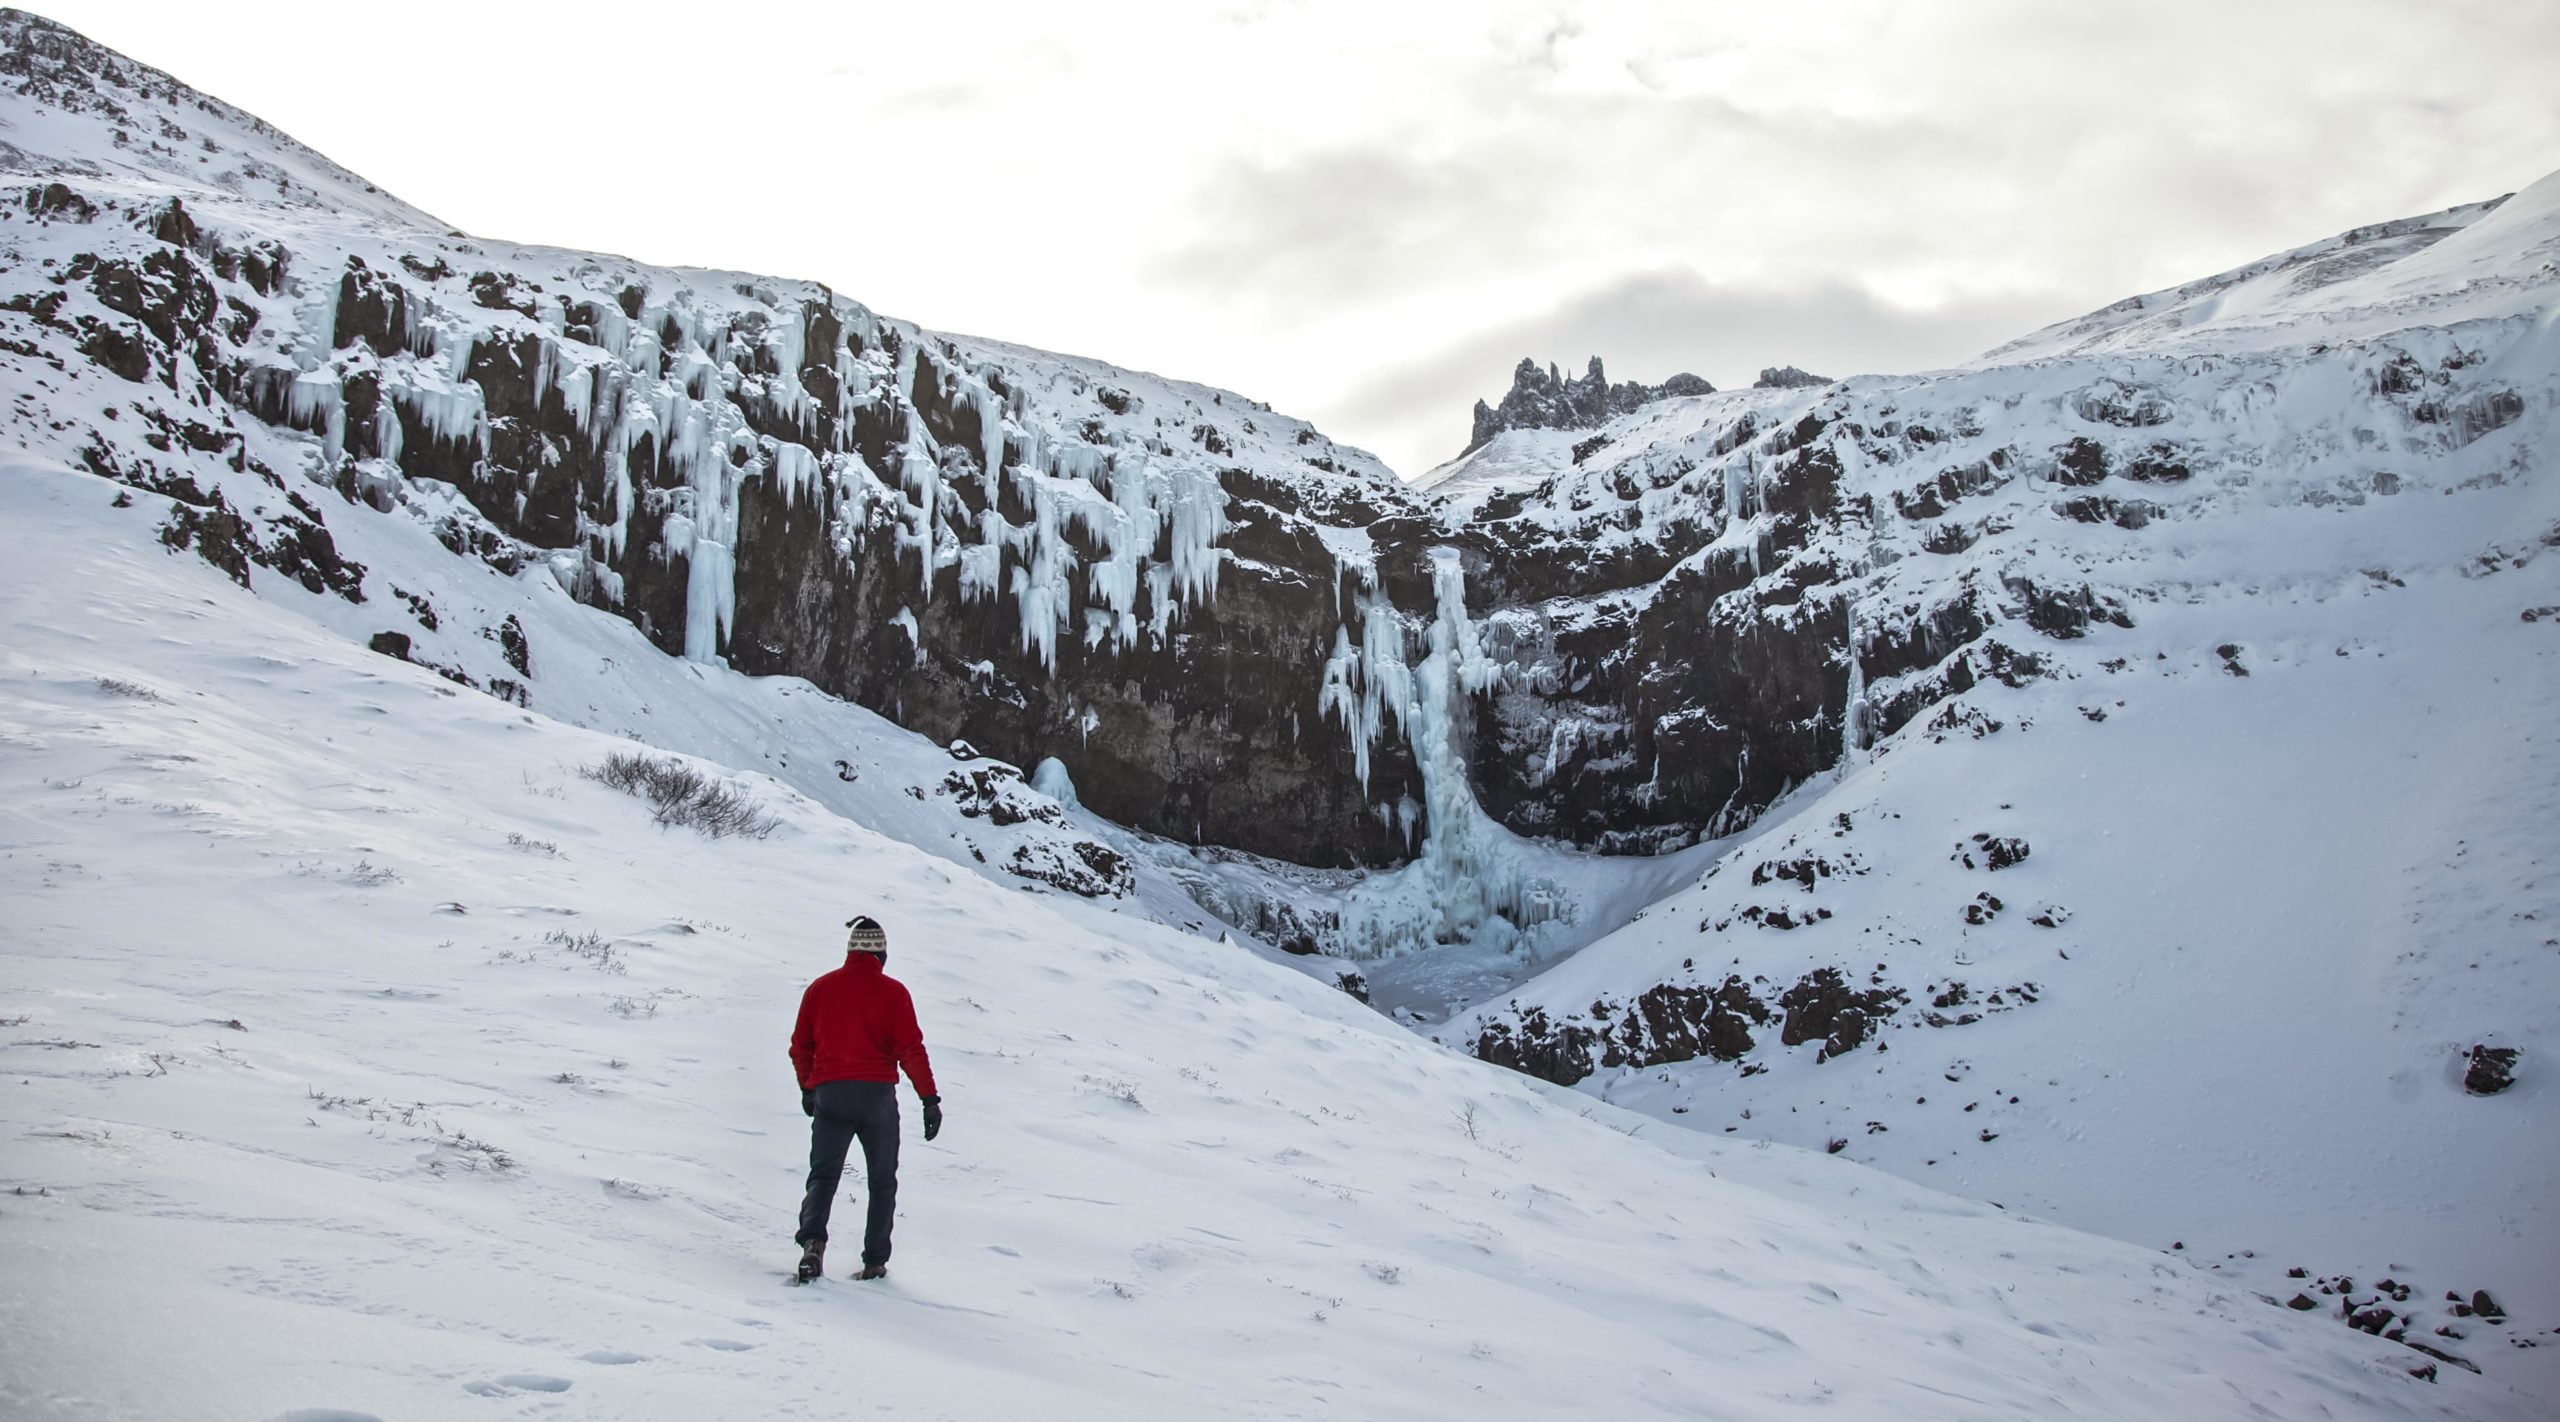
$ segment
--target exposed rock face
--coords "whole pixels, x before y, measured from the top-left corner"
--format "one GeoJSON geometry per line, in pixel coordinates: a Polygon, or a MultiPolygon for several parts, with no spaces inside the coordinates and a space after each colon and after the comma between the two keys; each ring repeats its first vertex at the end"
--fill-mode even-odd
{"type": "Polygon", "coordinates": [[[1792,365],[1762,369],[1753,385],[1754,389],[1776,389],[1818,387],[1833,383],[1832,378],[1813,374],[1792,365]]]}
{"type": "MultiPolygon", "coordinates": [[[[1413,753],[1415,714],[1398,678],[1422,660],[1440,596],[1434,550],[1459,552],[1459,614],[1480,622],[1506,664],[1552,655],[1595,672],[1551,687],[1516,681],[1462,696],[1461,788],[1514,827],[1636,849],[1732,823],[1829,758],[1812,704],[1836,702],[1838,611],[1823,604],[1737,620],[1706,608],[1753,577],[1741,553],[1681,571],[1679,561],[1742,517],[1770,512],[1769,548],[1799,545],[1833,504],[1829,456],[1812,451],[1736,505],[1709,501],[1618,547],[1594,548],[1570,522],[1482,520],[1414,494],[1364,456],[1239,397],[1015,348],[964,343],[883,318],[808,283],[709,280],[611,259],[482,249],[298,149],[298,207],[362,206],[361,219],[272,230],[222,193],[122,210],[83,191],[76,171],[27,189],[33,219],[95,232],[94,250],[7,300],[120,381],[200,385],[214,419],[180,436],[196,448],[227,449],[243,424],[302,435],[308,467],[274,475],[324,484],[351,502],[426,519],[448,548],[508,573],[545,568],[580,598],[629,618],[668,653],[808,679],[940,740],[963,736],[1018,764],[1059,758],[1096,812],[1144,830],[1321,865],[1399,863],[1431,836],[1436,808],[1413,753]],[[1612,728],[1538,766],[1510,753],[1502,723],[1520,714],[1612,728]],[[1552,599],[1646,589],[1668,577],[1662,596],[1589,626],[1512,615],[1552,599]],[[1377,675],[1376,714],[1357,724],[1325,690],[1332,667],[1377,675]],[[1662,773],[1597,744],[1628,733],[1663,745],[1662,773]],[[1639,799],[1652,808],[1629,830],[1617,816],[1639,799]]],[[[317,509],[236,514],[208,504],[169,534],[245,580],[259,563],[359,598],[363,571],[335,565],[317,509]]],[[[37,20],[7,27],[8,64],[103,124],[182,86],[37,20]]],[[[1520,421],[1592,423],[1704,382],[1609,386],[1596,361],[1579,380],[1529,368],[1505,408],[1520,421]]],[[[177,489],[182,473],[107,437],[96,462],[110,478],[177,489]]]]}
{"type": "MultiPolygon", "coordinates": [[[[1595,1000],[1586,1012],[1560,1020],[1543,1007],[1518,1008],[1485,1018],[1469,1046],[1477,1057],[1562,1085],[1571,1085],[1597,1071],[1697,1061],[1739,1062],[1760,1045],[1753,1031],[1778,1023],[1782,1046],[1814,1045],[1816,1063],[1860,1049],[1890,1026],[1937,1028],[1970,1026],[1987,1015],[2037,1001],[2032,984],[1989,993],[1981,1011],[1947,1015],[1943,1010],[1904,1015],[1912,995],[1874,972],[1860,988],[1838,967],[1815,969],[1781,990],[1731,974],[1716,983],[1670,982],[1654,985],[1623,1003],[1595,1000]]],[[[1964,983],[1956,982],[1931,997],[1932,1008],[1945,1009],[1975,1001],[1964,983]]]]}
{"type": "Polygon", "coordinates": [[[1481,447],[1496,435],[1510,429],[1594,429],[1611,419],[1663,397],[1711,394],[1714,387],[1699,376],[1678,373],[1657,387],[1629,381],[1611,385],[1606,378],[1601,358],[1594,355],[1582,377],[1567,378],[1552,364],[1541,370],[1533,358],[1524,358],[1515,369],[1512,388],[1496,406],[1477,401],[1467,453],[1481,447]]]}
{"type": "MultiPolygon", "coordinates": [[[[2211,368],[2144,353],[2043,359],[2035,378],[2061,393],[2025,407],[1983,382],[1830,382],[1774,370],[1750,397],[1655,403],[1712,391],[1688,375],[1651,387],[1522,363],[1499,407],[1478,405],[1475,442],[1520,427],[1594,429],[1574,459],[1459,499],[1415,493],[1366,456],[1245,398],[1077,359],[923,332],[808,284],[469,241],[244,115],[39,19],[0,20],[0,72],[125,168],[11,150],[26,182],[8,220],[81,235],[76,261],[5,274],[0,325],[86,377],[183,392],[201,415],[167,429],[103,428],[84,457],[100,475],[180,500],[166,537],[246,581],[270,568],[304,586],[360,600],[366,572],[337,558],[312,491],[334,491],[349,512],[419,518],[452,550],[510,574],[535,570],[643,629],[666,653],[807,679],[942,741],[961,736],[1018,765],[1058,759],[1092,811],[1149,832],[1325,866],[1401,863],[1476,805],[1516,832],[1641,853],[1740,828],[1789,788],[1915,722],[1930,736],[1997,733],[1980,691],[2057,675],[2050,647],[2129,627],[2142,596],[2128,552],[2148,527],[2212,517],[2294,433],[2256,403],[2215,397],[2283,363],[2211,368]],[[277,497],[251,509],[188,493],[190,459],[259,468],[277,497]],[[1461,685],[1419,684],[1436,638],[1468,648],[1461,685]],[[1433,790],[1416,747],[1428,720],[1455,770],[1433,790]],[[145,103],[177,115],[159,135],[115,144],[145,103]],[[257,464],[247,430],[300,467],[257,464]]],[[[2395,442],[2394,470],[2300,493],[2305,502],[2383,499],[2424,481],[2430,456],[2489,436],[2523,409],[2476,348],[2332,352],[2370,374],[2369,424],[2395,442]]]]}

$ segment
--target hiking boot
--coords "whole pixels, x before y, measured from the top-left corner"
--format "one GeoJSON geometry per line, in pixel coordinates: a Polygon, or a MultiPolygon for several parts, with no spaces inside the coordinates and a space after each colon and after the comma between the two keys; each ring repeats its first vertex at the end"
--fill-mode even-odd
{"type": "Polygon", "coordinates": [[[808,1243],[796,1269],[796,1279],[804,1282],[820,1277],[823,1271],[824,1241],[808,1243]]]}
{"type": "Polygon", "coordinates": [[[853,1277],[857,1280],[873,1280],[885,1278],[887,1271],[885,1263],[873,1263],[864,1265],[853,1277]]]}

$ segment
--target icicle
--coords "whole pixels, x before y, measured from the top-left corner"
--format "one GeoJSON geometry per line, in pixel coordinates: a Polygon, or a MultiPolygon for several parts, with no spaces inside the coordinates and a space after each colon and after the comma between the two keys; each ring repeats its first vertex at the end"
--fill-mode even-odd
{"type": "Polygon", "coordinates": [[[1159,503],[1169,521],[1170,558],[1174,586],[1186,606],[1196,603],[1213,604],[1226,551],[1214,545],[1229,532],[1225,491],[1214,473],[1198,470],[1184,470],[1170,476],[1169,507],[1159,503]]]}
{"type": "Polygon", "coordinates": [[[1004,466],[1005,443],[1003,405],[1001,400],[982,380],[971,377],[971,396],[981,427],[981,472],[989,502],[995,502],[999,494],[999,479],[1004,466]]]}
{"type": "Polygon", "coordinates": [[[1845,763],[1854,761],[1869,743],[1865,691],[1866,685],[1863,671],[1856,613],[1855,595],[1843,601],[1846,624],[1847,690],[1843,714],[1843,739],[1842,758],[1845,763]]]}
{"type": "Polygon", "coordinates": [[[377,402],[373,423],[374,442],[379,457],[397,467],[404,451],[404,437],[395,402],[387,397],[377,402]]]}
{"type": "Polygon", "coordinates": [[[1011,527],[991,505],[980,516],[980,543],[961,546],[958,555],[958,590],[963,606],[997,596],[1003,589],[1003,554],[1011,527]]]}
{"type": "Polygon", "coordinates": [[[773,451],[774,483],[786,507],[796,507],[804,486],[815,496],[820,485],[820,457],[803,445],[785,442],[776,444],[773,451]]]}
{"type": "Polygon", "coordinates": [[[591,434],[594,415],[594,369],[579,362],[560,374],[556,385],[564,406],[573,418],[582,434],[591,434]]]}
{"type": "Polygon", "coordinates": [[[291,427],[310,431],[320,435],[324,454],[324,468],[334,468],[343,455],[344,443],[343,387],[334,371],[323,369],[300,375],[287,388],[286,410],[287,422],[291,427]]]}
{"type": "MultiPolygon", "coordinates": [[[[1010,572],[1011,589],[1016,599],[1021,647],[1037,653],[1044,669],[1054,672],[1058,631],[1067,624],[1070,605],[1069,573],[1076,559],[1062,532],[1058,500],[1051,488],[1035,485],[1030,489],[1033,523],[1016,536],[1023,549],[1022,559],[1010,572]]],[[[992,527],[1003,528],[1003,521],[990,510],[986,517],[992,527]]]]}
{"type": "MultiPolygon", "coordinates": [[[[900,484],[913,501],[910,508],[912,527],[900,537],[901,545],[917,548],[921,565],[920,601],[929,604],[934,573],[941,484],[939,460],[921,419],[910,409],[906,418],[907,436],[901,459],[900,484]]],[[[918,357],[918,344],[910,339],[902,349],[897,370],[897,399],[905,402],[913,388],[918,357]]]]}
{"type": "Polygon", "coordinates": [[[902,630],[910,642],[914,664],[923,665],[926,660],[926,654],[922,643],[918,620],[914,610],[902,606],[892,618],[891,623],[902,630]]]}
{"type": "Polygon", "coordinates": [[[1365,793],[1373,751],[1390,723],[1409,730],[1414,716],[1415,678],[1403,659],[1404,624],[1382,593],[1373,574],[1363,572],[1362,642],[1353,645],[1347,627],[1338,627],[1334,649],[1323,670],[1319,696],[1320,713],[1341,723],[1353,753],[1357,778],[1365,793]]]}
{"type": "Polygon", "coordinates": [[[811,427],[810,410],[811,401],[800,379],[800,371],[805,355],[805,319],[805,315],[786,321],[778,321],[768,328],[765,344],[777,368],[777,373],[764,378],[764,388],[768,399],[777,413],[805,436],[811,427]]]}

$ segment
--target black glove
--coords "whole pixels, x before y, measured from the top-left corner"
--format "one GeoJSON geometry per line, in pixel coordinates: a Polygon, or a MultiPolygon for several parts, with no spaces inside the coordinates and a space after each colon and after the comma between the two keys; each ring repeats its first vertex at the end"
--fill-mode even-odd
{"type": "Polygon", "coordinates": [[[924,1126],[924,1139],[929,1142],[935,1139],[943,1125],[943,1114],[939,1096],[929,1096],[921,1098],[924,1126]]]}
{"type": "Polygon", "coordinates": [[[805,1117],[815,1118],[815,1103],[814,1090],[809,1088],[803,1088],[800,1093],[800,1100],[805,1117]]]}

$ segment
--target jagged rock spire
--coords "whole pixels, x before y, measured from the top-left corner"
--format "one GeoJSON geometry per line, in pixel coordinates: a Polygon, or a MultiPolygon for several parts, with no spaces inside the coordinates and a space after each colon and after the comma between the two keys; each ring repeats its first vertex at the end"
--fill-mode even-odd
{"type": "Polygon", "coordinates": [[[1474,451],[1505,430],[1523,428],[1588,429],[1656,399],[1711,393],[1714,387],[1702,378],[1684,372],[1655,387],[1633,382],[1609,385],[1600,356],[1593,355],[1582,377],[1568,378],[1552,363],[1542,370],[1533,358],[1523,358],[1515,369],[1512,387],[1497,407],[1479,400],[1474,407],[1472,435],[1464,453],[1474,451]]]}

